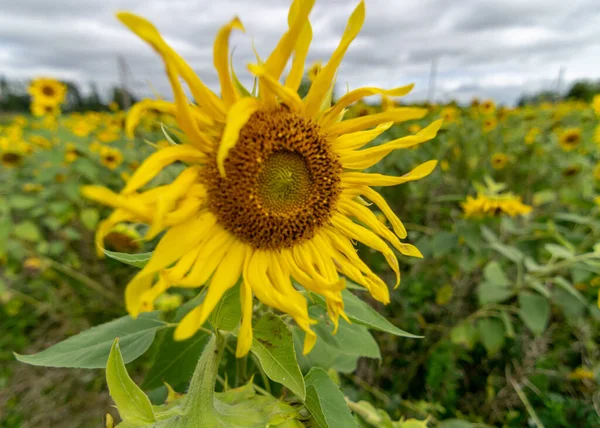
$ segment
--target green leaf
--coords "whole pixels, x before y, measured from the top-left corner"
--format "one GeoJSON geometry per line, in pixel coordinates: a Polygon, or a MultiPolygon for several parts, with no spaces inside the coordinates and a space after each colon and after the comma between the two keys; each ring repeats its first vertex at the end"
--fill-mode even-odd
{"type": "MultiPolygon", "coordinates": [[[[396,327],[366,303],[348,290],[342,290],[342,296],[344,303],[344,309],[347,315],[352,322],[365,326],[368,328],[378,330],[398,336],[412,338],[422,338],[422,336],[415,335],[407,332],[396,327]]],[[[324,298],[314,293],[310,293],[311,300],[326,308],[326,302],[324,298]]]]}
{"type": "Polygon", "coordinates": [[[450,339],[452,343],[464,345],[467,349],[472,350],[476,343],[478,339],[478,331],[475,327],[471,322],[463,322],[457,326],[452,329],[450,335],[450,339]]]}
{"type": "Polygon", "coordinates": [[[534,290],[538,292],[544,296],[544,297],[549,298],[551,297],[551,293],[541,281],[536,278],[526,274],[525,279],[525,283],[534,290]]]}
{"type": "Polygon", "coordinates": [[[491,303],[498,303],[506,300],[510,298],[515,292],[510,288],[488,282],[482,282],[477,288],[477,292],[480,305],[483,305],[491,303]]]}
{"type": "Polygon", "coordinates": [[[19,195],[14,195],[9,199],[10,205],[13,209],[24,210],[32,208],[40,202],[37,198],[19,195]]]}
{"type": "Polygon", "coordinates": [[[326,341],[321,338],[317,339],[316,343],[309,354],[303,355],[302,351],[305,334],[299,327],[292,327],[297,359],[300,366],[303,372],[307,372],[314,367],[321,367],[325,369],[332,369],[342,373],[350,373],[356,370],[357,364],[360,356],[356,355],[346,354],[335,348],[329,345],[326,341]]]}
{"type": "Polygon", "coordinates": [[[519,316],[527,327],[537,336],[541,335],[546,328],[549,321],[550,313],[550,306],[546,298],[537,294],[524,292],[518,295],[519,307],[519,316]]]}
{"type": "Polygon", "coordinates": [[[497,236],[492,230],[485,226],[481,226],[481,229],[482,235],[486,241],[490,244],[498,243],[499,242],[499,238],[497,236]]]}
{"type": "Polygon", "coordinates": [[[136,319],[126,316],[92,328],[56,344],[45,350],[33,355],[20,355],[15,353],[16,358],[20,361],[31,365],[51,367],[90,368],[101,368],[105,367],[113,341],[119,337],[125,362],[131,362],[140,356],[149,348],[153,341],[157,330],[164,327],[165,323],[157,319],[159,312],[143,313],[136,319]]]}
{"type": "Polygon", "coordinates": [[[491,248],[495,250],[513,262],[518,263],[522,261],[524,257],[523,253],[517,248],[513,246],[510,246],[498,243],[491,244],[491,248]]]}
{"type": "Polygon", "coordinates": [[[487,281],[493,284],[501,286],[510,286],[511,283],[505,274],[499,263],[494,260],[486,265],[483,271],[484,276],[487,281]]]}
{"type": "Polygon", "coordinates": [[[160,387],[165,382],[174,387],[186,382],[191,378],[202,351],[207,343],[209,337],[205,332],[200,331],[190,338],[184,341],[174,341],[172,331],[167,331],[163,336],[159,346],[158,351],[154,357],[152,365],[145,378],[142,387],[146,390],[160,387]]]}
{"type": "Polygon", "coordinates": [[[151,258],[153,253],[151,252],[134,254],[115,252],[104,249],[103,252],[110,258],[121,262],[141,269],[146,265],[151,258]]]}
{"type": "Polygon", "coordinates": [[[80,214],[80,218],[83,225],[89,230],[94,230],[96,227],[100,217],[98,210],[94,208],[87,208],[82,210],[80,214]]]}
{"type": "Polygon", "coordinates": [[[304,380],[297,361],[294,346],[292,334],[285,323],[278,317],[271,313],[267,313],[257,322],[253,329],[253,338],[251,350],[258,359],[262,368],[267,376],[274,381],[284,385],[300,398],[304,400],[306,394],[304,380]]]}
{"type": "Polygon", "coordinates": [[[333,428],[342,427],[347,428],[358,427],[356,421],[353,417],[345,401],[344,396],[337,386],[322,368],[315,367],[311,369],[305,378],[306,386],[306,399],[304,402],[307,408],[320,427],[325,428],[333,428]]]}
{"type": "Polygon", "coordinates": [[[442,231],[435,234],[432,243],[433,256],[437,258],[437,257],[441,257],[449,253],[454,250],[458,247],[458,237],[455,233],[442,231]]]}
{"type": "Polygon", "coordinates": [[[584,306],[588,304],[588,302],[584,296],[568,281],[564,277],[558,276],[553,278],[553,283],[564,290],[584,305],[584,306]]]}
{"type": "Polygon", "coordinates": [[[241,318],[240,287],[241,286],[238,284],[226,291],[209,316],[209,321],[213,327],[223,330],[230,331],[234,330],[237,326],[241,318]]]}
{"type": "Polygon", "coordinates": [[[501,319],[504,324],[504,325],[506,332],[506,337],[513,338],[515,337],[515,333],[510,315],[505,311],[501,311],[500,314],[501,319]]]}
{"type": "Polygon", "coordinates": [[[156,417],[154,413],[152,405],[149,399],[139,387],[132,381],[127,372],[119,347],[119,338],[114,340],[106,366],[106,378],[110,394],[118,409],[121,418],[127,423],[138,425],[145,425],[156,421],[156,417]]]}
{"type": "Polygon", "coordinates": [[[33,242],[37,242],[41,240],[41,233],[37,225],[30,221],[25,221],[18,224],[14,227],[13,232],[16,237],[23,240],[33,242]]]}
{"type": "Polygon", "coordinates": [[[571,250],[565,247],[558,245],[549,243],[544,245],[544,248],[554,257],[562,259],[572,259],[575,255],[571,250]]]}
{"type": "Polygon", "coordinates": [[[477,324],[480,339],[487,352],[491,356],[500,350],[504,343],[505,330],[503,322],[497,319],[492,319],[488,318],[479,320],[477,324]]]}
{"type": "Polygon", "coordinates": [[[552,298],[554,303],[560,307],[567,318],[571,320],[575,320],[583,317],[585,313],[587,305],[583,303],[563,288],[557,288],[554,292],[552,298]]]}

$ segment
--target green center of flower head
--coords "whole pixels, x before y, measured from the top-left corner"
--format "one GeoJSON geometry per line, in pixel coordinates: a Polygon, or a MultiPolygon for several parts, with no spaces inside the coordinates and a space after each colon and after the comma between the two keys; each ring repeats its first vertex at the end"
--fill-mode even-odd
{"type": "Polygon", "coordinates": [[[209,209],[215,214],[220,225],[240,239],[258,249],[275,249],[288,248],[311,238],[330,218],[341,191],[340,185],[342,168],[339,160],[331,149],[329,141],[316,124],[284,106],[256,111],[241,130],[237,144],[229,153],[225,163],[226,176],[219,174],[216,162],[216,154],[204,171],[204,180],[207,188],[209,209]]]}
{"type": "Polygon", "coordinates": [[[271,154],[265,161],[261,171],[258,176],[257,185],[257,192],[266,209],[273,211],[283,212],[287,210],[293,210],[298,208],[310,198],[309,194],[311,186],[311,177],[305,159],[297,153],[285,150],[271,154]]]}

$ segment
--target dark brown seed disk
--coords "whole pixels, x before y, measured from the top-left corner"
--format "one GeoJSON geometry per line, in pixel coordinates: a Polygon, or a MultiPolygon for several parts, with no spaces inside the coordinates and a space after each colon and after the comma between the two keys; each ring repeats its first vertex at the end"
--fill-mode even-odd
{"type": "Polygon", "coordinates": [[[338,157],[332,152],[329,141],[316,124],[284,106],[255,112],[241,130],[237,144],[229,153],[225,163],[226,176],[222,177],[218,172],[215,154],[204,168],[203,178],[208,190],[208,204],[222,226],[241,240],[256,248],[273,250],[287,248],[312,238],[318,229],[329,220],[341,191],[340,182],[342,167],[338,157]]]}

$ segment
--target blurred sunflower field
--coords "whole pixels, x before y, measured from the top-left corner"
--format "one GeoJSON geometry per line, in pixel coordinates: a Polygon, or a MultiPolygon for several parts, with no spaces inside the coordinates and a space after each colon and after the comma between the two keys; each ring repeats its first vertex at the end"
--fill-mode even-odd
{"type": "MultiPolygon", "coordinates": [[[[491,100],[473,100],[471,105],[425,105],[430,113],[422,119],[392,126],[371,144],[376,145],[420,131],[440,117],[444,124],[433,141],[391,154],[370,170],[397,176],[432,158],[440,162],[428,179],[380,190],[393,211],[405,220],[409,240],[422,251],[424,259],[401,259],[403,280],[386,307],[365,296],[371,307],[401,328],[422,338],[417,339],[372,332],[382,351],[368,350],[370,341],[341,325],[338,334],[317,342],[311,354],[297,356],[301,368],[323,367],[340,386],[360,427],[436,426],[454,428],[493,426],[600,427],[600,339],[598,299],[600,279],[600,95],[593,102],[567,101],[510,108],[498,106],[491,100]],[[414,425],[400,422],[411,417],[414,425]]],[[[125,315],[122,290],[156,242],[143,240],[147,226],[114,226],[106,219],[111,211],[83,197],[79,188],[87,184],[103,185],[118,193],[144,159],[160,147],[178,144],[180,134],[171,110],[152,100],[142,100],[125,111],[114,101],[101,111],[68,112],[66,85],[46,77],[30,82],[31,114],[0,116],[0,345],[0,427],[97,426],[112,405],[102,370],[43,368],[17,363],[13,351],[23,359],[83,330],[125,315]],[[102,242],[95,242],[96,229],[103,228],[102,242]]],[[[154,403],[161,403],[168,394],[182,393],[205,342],[195,342],[186,347],[159,333],[160,337],[128,370],[154,403]],[[158,374],[151,362],[164,358],[161,345],[177,347],[182,357],[158,374]]],[[[395,275],[381,254],[359,244],[359,256],[389,284],[395,275]]],[[[400,105],[401,99],[384,97],[375,103],[355,102],[347,116],[360,117],[400,105]]],[[[155,309],[170,314],[195,294],[176,289],[160,296],[155,309]]],[[[224,379],[234,387],[247,383],[245,366],[230,360],[235,379],[224,379]]],[[[175,163],[154,180],[158,184],[171,182],[183,168],[175,163]]],[[[301,89],[306,90],[320,66],[312,67],[301,89]]],[[[271,391],[270,382],[262,378],[261,385],[271,391]]],[[[303,348],[297,337],[296,350],[303,348]]]]}

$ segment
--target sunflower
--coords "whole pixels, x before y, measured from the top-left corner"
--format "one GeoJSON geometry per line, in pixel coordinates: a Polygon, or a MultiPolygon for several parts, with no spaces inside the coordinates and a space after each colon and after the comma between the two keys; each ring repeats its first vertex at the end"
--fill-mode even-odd
{"type": "Polygon", "coordinates": [[[30,107],[32,114],[37,117],[48,116],[56,116],[60,115],[60,104],[55,104],[49,103],[45,101],[39,101],[35,100],[31,103],[30,107]]]}
{"type": "Polygon", "coordinates": [[[532,207],[523,203],[521,198],[509,193],[498,195],[488,195],[480,193],[474,198],[468,195],[465,202],[461,203],[465,217],[470,218],[492,217],[507,214],[512,217],[526,215],[532,211],[532,207]]]}
{"type": "Polygon", "coordinates": [[[315,0],[294,0],[288,16],[288,29],[269,57],[247,67],[258,79],[258,97],[252,95],[238,83],[229,61],[229,33],[244,28],[237,17],[218,31],[214,45],[214,62],[221,85],[221,97],[211,92],[177,53],[165,42],[152,23],[129,13],[119,13],[120,20],[155,49],[162,58],[174,93],[175,116],[188,142],[159,149],[138,168],[119,195],[99,186],[84,186],[83,195],[116,208],[112,215],[100,225],[96,239],[101,245],[103,234],[119,222],[144,222],[150,225],[145,238],[150,239],[165,231],[148,264],[129,282],[125,293],[126,307],[133,316],[153,309],[156,298],[173,286],[196,288],[207,284],[205,300],[182,319],[175,331],[176,340],[188,339],[200,328],[225,292],[241,280],[240,293],[242,312],[236,355],[245,356],[252,342],[252,312],[254,295],[263,303],[291,316],[305,333],[304,354],[310,351],[316,341],[305,295],[295,286],[293,280],[309,291],[322,295],[326,301],[329,316],[337,329],[340,316],[346,319],[341,291],[346,287],[342,274],[361,285],[383,304],[390,301],[388,286],[358,256],[353,242],[359,241],[381,252],[400,282],[398,258],[384,239],[405,256],[423,257],[416,247],[399,240],[407,236],[406,229],[385,201],[371,186],[390,186],[420,179],[434,171],[437,161],[428,161],[400,177],[360,172],[372,166],[394,150],[410,147],[434,138],[443,122],[435,121],[419,133],[362,150],[364,146],[398,122],[425,117],[427,109],[403,107],[342,121],[347,106],[369,95],[403,96],[413,85],[387,90],[369,87],[348,92],[332,106],[331,97],[338,66],[364,22],[365,6],[362,0],[352,14],[340,42],[302,100],[298,94],[312,32],[308,17],[315,0]],[[179,160],[188,165],[171,184],[137,192],[167,166],[179,160]],[[377,206],[386,216],[392,227],[390,231],[368,207],[367,200],[377,206]],[[179,79],[184,79],[198,104],[189,104],[179,79]],[[284,84],[279,80],[293,53],[293,60],[284,84]]]}
{"type": "Polygon", "coordinates": [[[483,132],[487,133],[490,132],[496,128],[498,123],[496,119],[494,118],[488,118],[484,120],[482,128],[483,132]]]}
{"type": "Polygon", "coordinates": [[[408,130],[408,132],[412,134],[416,134],[422,130],[422,127],[418,124],[414,123],[416,124],[413,124],[409,125],[408,130]]]}
{"type": "Polygon", "coordinates": [[[458,121],[459,116],[460,112],[459,111],[456,107],[452,106],[447,106],[442,109],[440,115],[444,122],[448,124],[453,123],[458,121]]]}
{"type": "Polygon", "coordinates": [[[561,133],[559,137],[559,143],[562,149],[567,152],[574,150],[581,142],[581,130],[578,128],[568,128],[561,133]]]}
{"type": "Polygon", "coordinates": [[[479,105],[479,110],[482,114],[486,115],[490,115],[495,113],[496,109],[496,105],[493,100],[489,99],[484,101],[479,105]]]}
{"type": "Polygon", "coordinates": [[[82,154],[73,143],[67,143],[65,147],[65,156],[64,158],[66,163],[72,163],[78,159],[82,154]]]}
{"type": "Polygon", "coordinates": [[[35,193],[40,191],[43,190],[43,186],[39,184],[35,183],[25,183],[23,186],[23,191],[27,193],[35,193]]]}
{"type": "Polygon", "coordinates": [[[22,164],[24,158],[23,154],[16,151],[5,151],[0,154],[0,162],[4,168],[13,168],[18,166],[22,164]]]}
{"type": "Polygon", "coordinates": [[[478,109],[481,103],[479,99],[479,98],[476,97],[471,100],[471,104],[470,104],[472,109],[478,109]]]}
{"type": "Polygon", "coordinates": [[[494,169],[499,170],[504,169],[508,163],[508,157],[506,154],[502,153],[494,153],[491,158],[491,164],[494,169]]]}
{"type": "Polygon", "coordinates": [[[116,169],[123,161],[123,155],[118,149],[105,146],[100,147],[100,159],[102,164],[108,168],[112,170],[116,169]]]}
{"type": "Polygon", "coordinates": [[[48,149],[52,148],[52,144],[50,140],[47,138],[43,136],[39,135],[33,135],[29,137],[29,142],[34,145],[40,148],[44,149],[48,149]]]}
{"type": "Polygon", "coordinates": [[[595,95],[592,101],[592,107],[595,112],[599,117],[600,115],[600,94],[596,94],[598,95],[595,95]]]}
{"type": "Polygon", "coordinates": [[[580,172],[581,168],[579,165],[572,165],[563,169],[562,172],[563,177],[569,178],[575,176],[580,172]]]}
{"type": "Polygon", "coordinates": [[[118,252],[129,252],[127,253],[135,252],[141,249],[141,241],[142,237],[140,235],[133,227],[122,224],[118,224],[112,228],[104,238],[107,247],[118,252]]]}
{"type": "Polygon", "coordinates": [[[51,105],[55,106],[63,103],[67,93],[67,86],[57,80],[50,78],[36,78],[30,84],[28,90],[34,99],[34,103],[40,103],[46,105],[51,105]]]}
{"type": "Polygon", "coordinates": [[[117,101],[113,101],[109,103],[108,107],[110,111],[115,112],[119,111],[120,108],[119,103],[115,102],[117,101]]]}
{"type": "Polygon", "coordinates": [[[527,133],[525,137],[525,144],[530,145],[531,145],[536,141],[537,137],[541,134],[541,130],[539,128],[535,127],[530,129],[527,133]]]}

